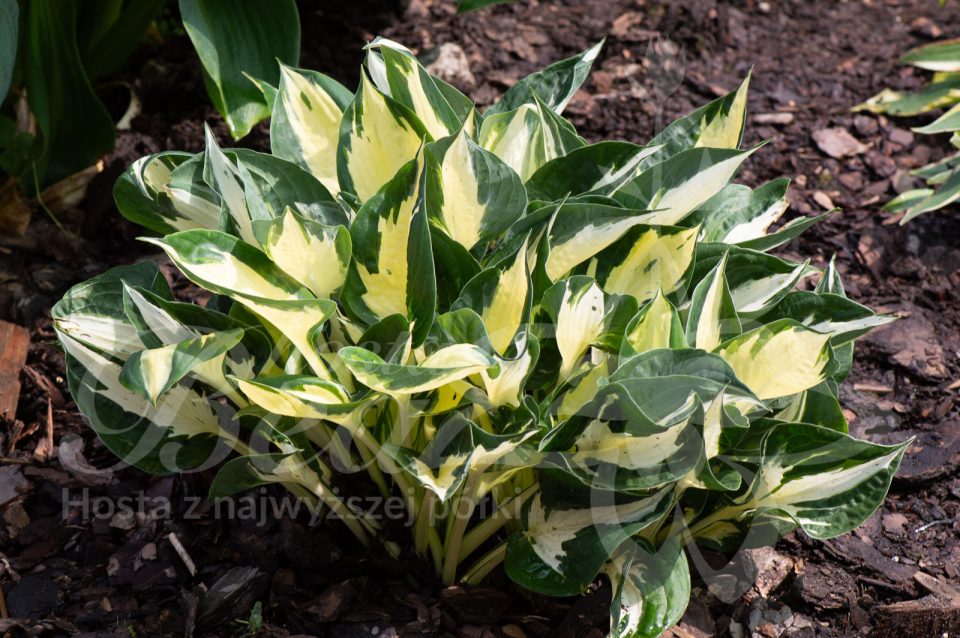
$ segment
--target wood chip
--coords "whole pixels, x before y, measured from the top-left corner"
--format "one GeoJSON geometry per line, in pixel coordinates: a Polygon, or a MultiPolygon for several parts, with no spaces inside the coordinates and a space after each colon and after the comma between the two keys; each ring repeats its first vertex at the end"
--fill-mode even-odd
{"type": "Polygon", "coordinates": [[[191,576],[196,576],[197,572],[196,565],[183,545],[175,532],[171,532],[168,536],[168,540],[184,564],[191,576]]]}
{"type": "Polygon", "coordinates": [[[825,210],[831,210],[835,208],[834,203],[828,194],[819,190],[814,192],[812,199],[821,207],[825,210]]]}
{"type": "Polygon", "coordinates": [[[0,321],[0,418],[12,419],[15,417],[20,391],[19,373],[25,364],[30,340],[29,333],[25,328],[8,322],[0,321]]]}
{"type": "Polygon", "coordinates": [[[788,125],[794,121],[794,113],[784,112],[782,113],[763,113],[753,116],[754,123],[759,124],[788,125]]]}
{"type": "Polygon", "coordinates": [[[863,383],[855,383],[853,387],[858,391],[869,392],[883,394],[894,392],[894,388],[884,384],[865,382],[863,383]]]}
{"type": "Polygon", "coordinates": [[[884,219],[881,223],[884,226],[890,226],[899,224],[901,220],[905,215],[905,211],[901,211],[884,219]]]}
{"type": "Polygon", "coordinates": [[[34,450],[33,455],[34,459],[41,463],[45,463],[51,458],[54,448],[54,437],[53,418],[52,403],[50,398],[47,399],[47,411],[45,436],[39,440],[34,450]]]}
{"type": "Polygon", "coordinates": [[[827,128],[813,132],[813,139],[817,146],[822,152],[835,159],[841,159],[849,156],[861,154],[867,151],[869,147],[852,136],[845,128],[827,128]]]}
{"type": "Polygon", "coordinates": [[[68,433],[61,438],[58,448],[58,457],[63,468],[84,485],[97,486],[107,486],[113,481],[113,472],[108,469],[99,469],[91,465],[83,455],[84,440],[80,436],[74,433],[68,433]]]}

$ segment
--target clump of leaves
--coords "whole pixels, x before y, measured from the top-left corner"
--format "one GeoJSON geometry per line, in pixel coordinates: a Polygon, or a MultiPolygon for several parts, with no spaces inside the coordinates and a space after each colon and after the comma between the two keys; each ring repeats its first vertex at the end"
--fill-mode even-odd
{"type": "MultiPolygon", "coordinates": [[[[960,40],[946,40],[918,47],[902,55],[901,62],[935,73],[931,82],[917,92],[904,92],[885,89],[854,109],[902,117],[915,116],[945,108],[949,108],[933,122],[925,126],[912,128],[916,133],[927,134],[953,133],[949,142],[960,150],[960,48],[960,40]]],[[[913,170],[910,174],[924,180],[926,187],[907,191],[890,201],[884,208],[889,212],[904,213],[900,223],[905,223],[919,215],[940,209],[960,199],[960,151],[926,166],[913,170]]]]}
{"type": "Polygon", "coordinates": [[[603,573],[613,582],[612,634],[655,637],[681,616],[690,592],[685,545],[695,542],[730,551],[744,544],[768,543],[798,525],[815,538],[829,538],[856,527],[880,505],[904,450],[852,439],[837,399],[838,385],[850,370],[854,339],[888,320],[846,297],[834,266],[820,274],[816,289],[796,289],[818,270],[768,254],[820,219],[802,217],[769,230],[787,209],[784,178],[754,189],[729,182],[756,148],[741,150],[748,83],[669,125],[645,147],[617,140],[588,144],[560,114],[598,55],[600,45],[522,80],[481,114],[460,91],[427,73],[408,49],[380,38],[369,45],[356,93],[319,73],[284,67],[272,96],[271,154],[219,147],[208,131],[205,153],[165,152],[138,160],[117,183],[116,199],[122,214],[161,235],[149,238],[189,280],[213,294],[204,306],[176,301],[153,261],[117,268],[72,289],[53,310],[73,396],[105,444],[128,462],[156,474],[188,469],[237,453],[220,468],[210,494],[223,495],[266,483],[281,483],[305,500],[338,515],[363,544],[384,538],[382,519],[331,485],[339,472],[367,473],[372,492],[399,497],[412,518],[413,545],[445,581],[475,583],[500,565],[522,587],[550,595],[576,595],[603,573]]]}

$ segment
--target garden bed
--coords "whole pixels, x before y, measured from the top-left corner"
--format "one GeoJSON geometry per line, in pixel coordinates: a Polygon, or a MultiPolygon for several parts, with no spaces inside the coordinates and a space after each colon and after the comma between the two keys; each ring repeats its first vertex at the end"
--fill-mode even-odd
{"type": "MultiPolygon", "coordinates": [[[[960,37],[960,9],[924,0],[856,2],[683,2],[575,0],[519,3],[458,17],[447,1],[412,0],[402,15],[390,3],[362,2],[334,12],[303,4],[303,64],[346,80],[355,76],[363,42],[380,33],[423,54],[450,42],[459,45],[467,65],[445,64],[450,80],[481,103],[488,103],[519,78],[607,36],[606,48],[587,83],[566,110],[587,139],[621,138],[643,144],[666,122],[731,89],[754,66],[745,144],[773,140],[750,159],[737,180],[753,187],[783,174],[792,178],[792,215],[811,215],[836,206],[843,208],[780,252],[810,256],[823,267],[835,253],[850,298],[903,319],[862,339],[852,373],[841,395],[853,433],[886,444],[916,436],[884,506],[861,529],[825,543],[792,533],[773,550],[742,554],[719,574],[694,568],[694,599],[677,635],[859,635],[873,627],[878,635],[929,635],[960,626],[960,605],[950,592],[960,585],[960,477],[960,407],[956,401],[960,377],[960,233],[955,212],[929,214],[902,228],[879,209],[884,201],[910,186],[908,171],[942,155],[946,148],[908,132],[911,123],[849,113],[849,108],[884,87],[917,88],[923,78],[896,65],[898,54],[938,33],[960,37]]],[[[64,453],[81,449],[69,434],[82,436],[84,457],[97,468],[114,462],[88,431],[67,393],[47,311],[67,286],[115,264],[144,258],[144,245],[132,240],[138,231],[115,212],[110,193],[114,179],[135,158],[164,149],[201,150],[203,121],[212,122],[222,142],[227,133],[208,101],[189,45],[174,38],[159,50],[141,52],[127,79],[138,81],[143,108],[78,207],[62,219],[75,235],[65,236],[38,212],[25,238],[0,241],[0,311],[3,319],[31,327],[31,342],[16,417],[0,430],[1,553],[10,561],[3,576],[7,615],[30,617],[22,626],[106,636],[242,635],[254,601],[261,601],[266,635],[380,636],[414,632],[464,636],[603,636],[610,592],[605,585],[578,599],[532,597],[495,574],[479,589],[443,588],[407,551],[400,561],[358,547],[336,526],[310,528],[305,520],[266,516],[227,523],[202,501],[212,472],[156,479],[127,468],[109,476],[64,453]],[[173,512],[82,519],[83,490],[104,506],[146,492],[145,510],[169,500],[173,512]],[[75,503],[64,521],[64,489],[75,503]],[[59,445],[61,460],[43,460],[59,445]]],[[[263,124],[243,144],[263,149],[268,140],[263,124]]],[[[704,559],[719,570],[716,556],[704,559]]]]}

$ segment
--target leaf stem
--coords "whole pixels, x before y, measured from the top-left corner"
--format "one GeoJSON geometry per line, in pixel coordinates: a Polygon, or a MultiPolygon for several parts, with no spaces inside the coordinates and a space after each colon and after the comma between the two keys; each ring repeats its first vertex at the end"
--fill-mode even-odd
{"type": "MultiPolygon", "coordinates": [[[[381,466],[382,450],[379,444],[366,428],[359,414],[355,413],[341,423],[352,437],[372,479],[376,484],[384,498],[389,497],[391,491],[386,482],[381,466]]],[[[387,469],[393,476],[396,470],[387,469]]]]}
{"type": "Polygon", "coordinates": [[[505,557],[507,548],[507,541],[502,541],[489,552],[476,561],[462,578],[461,580],[464,584],[475,585],[479,584],[486,576],[502,563],[505,557]]]}
{"type": "Polygon", "coordinates": [[[472,528],[464,537],[459,550],[459,560],[462,561],[500,530],[508,521],[516,519],[519,515],[523,505],[539,488],[539,484],[535,483],[522,492],[504,502],[491,516],[472,528]]]}
{"type": "Polygon", "coordinates": [[[426,489],[418,510],[416,514],[414,533],[414,542],[415,550],[418,554],[425,555],[427,551],[429,543],[429,532],[433,525],[433,507],[437,496],[432,492],[426,489]]]}
{"type": "Polygon", "coordinates": [[[454,584],[456,576],[456,572],[460,558],[460,549],[466,527],[473,512],[478,483],[483,473],[483,468],[470,468],[463,486],[459,491],[456,507],[451,513],[452,521],[448,526],[444,546],[444,562],[442,574],[442,579],[445,584],[454,584]]]}
{"type": "Polygon", "coordinates": [[[300,487],[308,493],[314,496],[322,503],[327,505],[343,522],[357,538],[365,548],[370,546],[370,535],[368,531],[371,524],[363,518],[359,518],[334,494],[319,479],[311,483],[305,480],[300,483],[287,483],[288,488],[296,494],[298,490],[294,488],[300,487]]]}

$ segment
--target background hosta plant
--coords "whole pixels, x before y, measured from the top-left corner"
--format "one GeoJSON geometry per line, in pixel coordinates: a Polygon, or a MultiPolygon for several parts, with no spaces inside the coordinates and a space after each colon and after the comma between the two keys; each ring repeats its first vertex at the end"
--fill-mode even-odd
{"type": "Polygon", "coordinates": [[[390,41],[371,42],[356,92],[316,72],[282,67],[273,105],[270,154],[220,147],[208,132],[206,152],[154,154],[135,163],[115,186],[121,213],[157,234],[145,240],[161,248],[188,279],[213,294],[206,306],[177,302],[152,261],[115,269],[72,289],[54,309],[56,328],[66,353],[71,392],[105,444],[125,460],[153,473],[180,471],[222,459],[217,450],[236,452],[220,469],[210,490],[213,497],[273,482],[338,515],[362,543],[385,535],[378,515],[355,508],[332,484],[339,472],[369,474],[371,489],[401,497],[413,519],[413,544],[445,582],[477,582],[500,565],[525,588],[551,595],[578,594],[602,573],[613,583],[612,634],[655,637],[682,615],[691,588],[684,546],[694,541],[730,551],[744,544],[768,543],[797,526],[819,539],[853,529],[880,505],[904,450],[851,439],[836,394],[851,366],[854,338],[889,320],[848,299],[833,266],[824,272],[768,254],[817,221],[803,217],[770,230],[786,210],[786,179],[754,189],[729,183],[753,148],[741,149],[748,83],[668,126],[645,147],[617,140],[588,144],[560,114],[598,54],[599,46],[522,80],[482,114],[455,88],[428,74],[409,51],[390,41]]]}
{"type": "MultiPolygon", "coordinates": [[[[162,39],[156,23],[168,24],[163,15],[178,3],[183,25],[197,52],[208,92],[234,138],[243,137],[260,121],[270,116],[269,95],[248,78],[252,75],[275,84],[279,79],[277,60],[294,65],[299,57],[299,17],[295,0],[236,0],[228,3],[206,0],[79,0],[63,3],[56,0],[0,0],[0,233],[23,234],[30,220],[29,209],[19,196],[20,191],[57,208],[59,200],[76,201],[98,170],[92,166],[115,145],[115,123],[105,104],[104,93],[124,85],[114,78],[150,32],[155,40],[162,39]]],[[[130,86],[128,111],[119,118],[118,126],[135,116],[138,102],[130,86]]]]}
{"type": "MultiPolygon", "coordinates": [[[[916,92],[902,92],[885,89],[855,109],[903,117],[918,115],[942,109],[948,109],[932,123],[912,130],[924,134],[952,133],[950,143],[960,150],[960,44],[960,40],[946,40],[914,48],[901,58],[902,62],[935,73],[927,86],[916,92]]],[[[887,204],[884,208],[891,212],[904,213],[900,223],[905,223],[916,216],[943,208],[960,199],[960,151],[926,166],[910,171],[925,182],[926,187],[906,191],[887,204]]]]}

